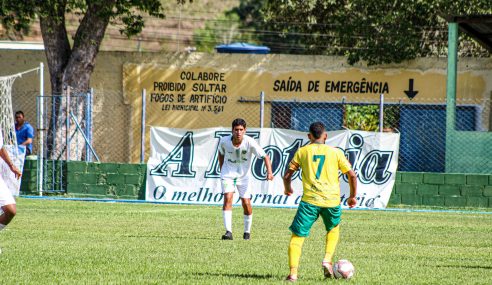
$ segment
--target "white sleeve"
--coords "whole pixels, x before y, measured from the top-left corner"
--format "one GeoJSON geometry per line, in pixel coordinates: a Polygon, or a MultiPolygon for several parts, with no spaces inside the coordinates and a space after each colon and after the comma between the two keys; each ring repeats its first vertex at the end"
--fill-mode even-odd
{"type": "Polygon", "coordinates": [[[219,141],[218,149],[220,154],[223,155],[225,154],[224,144],[224,140],[222,139],[225,137],[221,137],[219,141]]]}
{"type": "Polygon", "coordinates": [[[0,150],[3,146],[3,140],[2,129],[0,129],[0,150]]]}
{"type": "Polygon", "coordinates": [[[258,157],[263,158],[267,155],[266,154],[263,148],[252,138],[250,140],[250,145],[254,154],[258,157]]]}

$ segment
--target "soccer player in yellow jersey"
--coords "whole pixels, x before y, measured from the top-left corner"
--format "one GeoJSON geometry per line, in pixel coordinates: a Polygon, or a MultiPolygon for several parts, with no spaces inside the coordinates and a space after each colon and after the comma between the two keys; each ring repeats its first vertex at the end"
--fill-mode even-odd
{"type": "Polygon", "coordinates": [[[320,215],[322,218],[327,232],[326,239],[325,256],[322,263],[325,278],[333,278],[332,260],[335,249],[339,239],[339,225],[341,218],[339,171],[347,175],[350,187],[350,196],[347,202],[352,209],[356,204],[357,177],[350,164],[341,150],[326,145],[327,134],[324,125],[320,122],[316,122],[310,125],[308,137],[311,143],[298,149],[290,163],[283,177],[284,193],[289,196],[294,192],[291,185],[292,175],[302,168],[303,195],[294,219],[290,228],[292,235],[288,250],[290,271],[286,280],[296,282],[303,242],[308,235],[312,226],[320,215]]]}

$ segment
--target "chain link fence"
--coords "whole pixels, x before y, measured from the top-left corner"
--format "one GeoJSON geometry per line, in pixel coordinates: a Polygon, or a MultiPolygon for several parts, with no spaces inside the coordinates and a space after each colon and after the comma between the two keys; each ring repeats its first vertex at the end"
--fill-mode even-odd
{"type": "Polygon", "coordinates": [[[113,162],[126,163],[130,162],[130,155],[129,155],[131,135],[131,115],[132,109],[131,105],[123,103],[123,96],[121,92],[117,91],[99,90],[95,89],[94,93],[92,110],[93,110],[92,130],[93,134],[93,146],[101,162],[113,162]]]}
{"type": "Polygon", "coordinates": [[[23,92],[16,92],[13,98],[13,104],[15,111],[22,110],[26,118],[35,129],[35,136],[33,142],[33,155],[37,157],[38,167],[38,190],[41,184],[45,193],[51,193],[64,192],[66,171],[64,161],[68,160],[96,162],[130,162],[128,153],[130,109],[128,105],[123,104],[121,92],[102,92],[96,95],[94,90],[81,91],[68,88],[61,94],[48,94],[41,97],[37,91],[23,92]]]}
{"type": "MultiPolygon", "coordinates": [[[[380,98],[377,96],[372,100],[349,97],[336,101],[307,101],[294,97],[290,99],[278,98],[270,94],[265,94],[263,112],[261,112],[261,98],[259,93],[254,96],[240,98],[235,102],[229,102],[235,117],[244,118],[248,123],[248,127],[260,127],[262,123],[264,127],[291,129],[308,132],[309,124],[316,120],[322,121],[330,130],[350,129],[368,131],[380,131],[379,123],[380,115],[380,98]],[[263,122],[260,121],[263,113],[263,122]]],[[[436,172],[446,172],[446,103],[444,99],[416,103],[402,99],[384,98],[383,132],[400,132],[400,144],[399,171],[436,172]]],[[[102,161],[129,162],[128,154],[131,136],[128,128],[131,118],[131,106],[123,104],[121,94],[107,92],[99,95],[96,90],[96,98],[94,102],[94,146],[102,161]],[[109,107],[108,98],[113,98],[109,107]],[[98,99],[98,96],[106,98],[105,100],[98,99]]],[[[470,133],[489,132],[491,124],[491,102],[489,97],[485,99],[457,99],[456,106],[455,139],[459,144],[460,138],[468,138],[470,133]]],[[[166,127],[186,128],[199,122],[201,127],[214,127],[221,126],[228,127],[233,118],[225,115],[221,110],[210,110],[214,114],[211,118],[192,115],[183,110],[183,116],[190,116],[185,125],[174,124],[166,127]]],[[[476,166],[486,168],[489,164],[487,155],[482,160],[472,162],[476,166]]]]}
{"type": "MultiPolygon", "coordinates": [[[[129,129],[131,107],[123,103],[122,93],[118,91],[99,91],[95,90],[81,91],[71,90],[70,100],[71,110],[76,121],[70,116],[69,124],[71,129],[70,138],[70,150],[73,160],[98,161],[86,143],[82,133],[87,136],[95,153],[101,162],[129,162],[128,152],[129,148],[129,129]]],[[[66,95],[60,94],[50,94],[40,97],[38,91],[15,91],[12,100],[14,111],[23,110],[25,118],[35,129],[35,136],[33,142],[33,154],[40,156],[40,138],[43,138],[44,158],[53,156],[47,153],[48,149],[53,149],[58,155],[55,159],[66,159],[66,103],[66,95]],[[55,121],[56,113],[60,117],[55,121]],[[59,137],[55,135],[58,129],[59,137]],[[43,131],[44,135],[40,136],[43,131]]]]}
{"type": "Polygon", "coordinates": [[[61,94],[53,94],[37,96],[36,101],[36,120],[37,132],[36,137],[37,145],[36,152],[38,160],[38,189],[48,193],[64,192],[65,186],[65,176],[66,170],[63,161],[72,160],[79,160],[92,161],[93,155],[94,154],[91,150],[92,127],[91,120],[92,116],[91,111],[91,100],[92,96],[91,92],[81,92],[68,88],[61,94]]]}
{"type": "MultiPolygon", "coordinates": [[[[10,115],[14,118],[15,111],[22,111],[24,114],[25,121],[29,122],[33,127],[36,131],[37,118],[36,120],[36,99],[39,95],[39,91],[19,91],[14,89],[12,92],[12,98],[13,114],[10,115]]],[[[37,137],[36,132],[33,142],[33,153],[37,153],[37,148],[38,144],[37,137]]]]}
{"type": "MultiPolygon", "coordinates": [[[[446,101],[442,100],[414,103],[409,100],[384,98],[382,130],[380,130],[380,102],[377,97],[373,100],[350,98],[342,98],[342,100],[325,102],[302,101],[296,98],[289,100],[277,100],[274,96],[265,95],[265,108],[270,117],[265,118],[264,126],[268,127],[298,130],[307,132],[310,124],[314,121],[322,121],[329,130],[347,129],[369,131],[400,132],[400,138],[399,171],[426,172],[446,172],[446,101]]],[[[488,132],[490,128],[491,112],[491,102],[489,97],[488,99],[458,99],[456,103],[456,114],[454,138],[457,144],[472,133],[483,132],[488,132]]],[[[239,102],[254,108],[260,108],[260,99],[250,98],[241,98],[239,102]]],[[[481,161],[470,162],[475,165],[474,169],[483,168],[489,166],[490,154],[486,154],[481,161]]],[[[259,118],[248,118],[248,112],[243,112],[246,119],[255,121],[259,118]]],[[[451,148],[447,151],[457,151],[451,148]]],[[[459,172],[464,172],[462,168],[459,172]]]]}
{"type": "MultiPolygon", "coordinates": [[[[455,148],[460,145],[465,146],[473,134],[482,134],[486,141],[490,140],[491,114],[491,98],[480,99],[458,98],[456,104],[455,132],[453,138],[453,147],[446,145],[446,100],[437,100],[418,103],[398,98],[384,98],[384,109],[383,132],[399,132],[401,137],[400,146],[399,171],[436,172],[456,171],[446,163],[447,151],[460,151],[455,148]]],[[[96,161],[94,154],[85,143],[86,139],[80,134],[84,133],[89,138],[94,151],[101,162],[130,162],[130,149],[131,133],[130,126],[137,126],[141,123],[131,122],[132,106],[124,104],[121,92],[115,91],[102,91],[94,90],[91,102],[86,97],[90,92],[72,92],[71,101],[79,112],[76,116],[79,126],[77,127],[72,117],[70,121],[70,147],[71,159],[96,161]],[[85,120],[90,113],[91,121],[85,120]],[[91,127],[92,131],[87,131],[86,127],[91,127]]],[[[263,126],[268,127],[307,131],[310,123],[318,120],[323,122],[329,130],[349,129],[371,131],[380,131],[379,124],[380,101],[378,95],[372,100],[345,97],[340,100],[324,101],[311,101],[294,98],[289,100],[277,98],[273,95],[266,93],[264,99],[263,126]]],[[[22,109],[33,126],[38,126],[34,144],[34,153],[39,155],[39,131],[53,132],[53,111],[56,105],[66,106],[65,98],[50,95],[44,101],[44,112],[43,126],[39,125],[36,105],[41,103],[20,104],[18,109],[22,109]]],[[[227,107],[234,108],[235,116],[244,118],[250,127],[260,127],[261,102],[260,93],[250,97],[241,97],[227,107]]],[[[46,141],[44,150],[56,148],[57,157],[53,156],[54,152],[44,154],[44,157],[52,159],[66,159],[65,142],[46,141]]],[[[206,125],[212,127],[220,126],[229,127],[230,120],[219,111],[206,125]]],[[[477,168],[490,169],[490,153],[483,153],[482,159],[467,162],[477,168]]],[[[46,133],[44,139],[57,137],[46,133]]],[[[60,121],[57,125],[63,129],[65,124],[60,121]]],[[[34,94],[24,94],[35,98],[34,94]]],[[[481,150],[466,150],[476,152],[481,150]]]]}

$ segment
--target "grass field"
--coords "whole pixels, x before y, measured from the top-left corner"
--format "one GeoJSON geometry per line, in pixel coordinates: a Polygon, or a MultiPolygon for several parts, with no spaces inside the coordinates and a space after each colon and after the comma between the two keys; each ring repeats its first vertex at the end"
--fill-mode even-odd
{"type": "MultiPolygon", "coordinates": [[[[255,208],[252,237],[250,241],[242,241],[242,212],[236,207],[233,212],[235,241],[219,241],[223,228],[220,207],[86,202],[35,200],[20,198],[18,202],[18,215],[7,229],[0,233],[0,245],[3,251],[0,257],[0,284],[216,284],[282,284],[287,272],[287,247],[290,235],[287,229],[295,213],[295,209],[277,209],[255,208]]],[[[334,283],[340,284],[492,284],[492,215],[477,213],[366,211],[344,211],[341,238],[336,257],[350,259],[356,267],[356,276],[350,281],[323,279],[320,265],[324,248],[324,234],[321,221],[317,222],[304,246],[298,284],[334,283]]]]}

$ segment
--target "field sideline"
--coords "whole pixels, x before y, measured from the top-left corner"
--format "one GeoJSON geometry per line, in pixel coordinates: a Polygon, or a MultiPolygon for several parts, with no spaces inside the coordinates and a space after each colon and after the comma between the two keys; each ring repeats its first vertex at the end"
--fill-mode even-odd
{"type": "MultiPolygon", "coordinates": [[[[233,211],[235,241],[219,241],[223,230],[220,206],[205,206],[109,203],[43,200],[20,198],[18,202],[18,215],[7,229],[0,233],[0,246],[3,252],[0,256],[0,283],[5,284],[160,284],[168,283],[183,284],[282,284],[287,272],[287,248],[290,234],[288,228],[296,209],[254,208],[252,241],[242,241],[242,211],[238,206],[233,211]]],[[[366,211],[344,211],[340,245],[337,249],[337,257],[351,260],[356,268],[356,274],[349,284],[490,284],[492,269],[492,215],[475,212],[422,212],[366,211]]],[[[322,224],[319,220],[304,245],[298,284],[325,283],[320,266],[324,248],[324,234],[322,224]]],[[[330,279],[329,283],[347,284],[343,281],[330,279]]]]}

